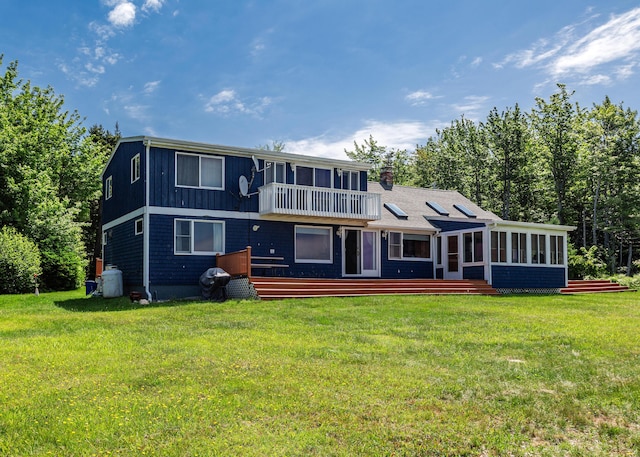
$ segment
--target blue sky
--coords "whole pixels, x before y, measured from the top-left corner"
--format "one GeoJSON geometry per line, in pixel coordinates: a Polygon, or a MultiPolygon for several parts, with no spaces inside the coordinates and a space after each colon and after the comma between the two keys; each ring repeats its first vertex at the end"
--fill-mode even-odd
{"type": "Polygon", "coordinates": [[[5,0],[0,3],[0,53],[4,55],[3,73],[7,63],[18,59],[20,76],[39,86],[51,85],[65,100],[65,108],[79,111],[87,127],[98,123],[112,131],[117,121],[124,136],[148,135],[250,148],[278,141],[286,143],[286,151],[325,157],[344,158],[344,148],[353,149],[353,141],[361,143],[371,135],[383,146],[411,150],[459,116],[482,121],[494,106],[501,110],[518,104],[527,111],[533,107],[536,97],[548,98],[559,81],[575,92],[573,100],[588,108],[606,97],[629,108],[640,110],[640,4],[633,1],[540,0],[533,2],[508,1],[346,0],[57,0],[5,0]]]}

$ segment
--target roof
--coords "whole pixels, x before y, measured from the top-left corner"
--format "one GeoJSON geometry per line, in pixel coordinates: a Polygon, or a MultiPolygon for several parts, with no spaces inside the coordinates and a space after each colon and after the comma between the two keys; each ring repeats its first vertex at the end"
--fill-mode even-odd
{"type": "Polygon", "coordinates": [[[447,220],[473,222],[493,222],[501,221],[501,218],[489,211],[484,210],[457,191],[422,188],[394,185],[389,189],[376,182],[368,182],[368,192],[380,194],[382,207],[381,219],[367,223],[369,227],[391,229],[439,231],[429,220],[447,220]],[[407,217],[396,217],[384,204],[394,204],[406,213],[407,217]],[[437,202],[447,213],[447,217],[440,214],[428,205],[427,202],[437,202]],[[469,217],[453,205],[463,205],[476,217],[469,217]]]}
{"type": "Polygon", "coordinates": [[[345,170],[362,171],[367,171],[371,168],[371,164],[347,160],[336,159],[321,157],[316,157],[299,154],[295,154],[251,148],[237,147],[179,140],[146,136],[137,136],[131,137],[121,138],[116,145],[104,169],[105,171],[115,152],[122,143],[141,142],[146,145],[154,147],[160,147],[187,152],[194,152],[206,154],[218,154],[231,155],[241,157],[255,157],[262,160],[288,162],[294,164],[307,166],[344,168],[345,170]]]}

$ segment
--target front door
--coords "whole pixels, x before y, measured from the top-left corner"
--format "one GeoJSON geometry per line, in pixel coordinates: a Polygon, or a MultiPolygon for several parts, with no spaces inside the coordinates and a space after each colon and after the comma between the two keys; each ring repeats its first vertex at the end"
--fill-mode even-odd
{"type": "Polygon", "coordinates": [[[379,276],[379,249],[378,232],[358,229],[344,229],[344,240],[343,259],[344,257],[343,270],[345,276],[358,276],[375,277],[379,276]]]}
{"type": "Polygon", "coordinates": [[[462,271],[460,259],[460,249],[459,236],[457,235],[447,235],[445,238],[445,243],[446,255],[444,261],[444,279],[462,279],[462,271]]]}

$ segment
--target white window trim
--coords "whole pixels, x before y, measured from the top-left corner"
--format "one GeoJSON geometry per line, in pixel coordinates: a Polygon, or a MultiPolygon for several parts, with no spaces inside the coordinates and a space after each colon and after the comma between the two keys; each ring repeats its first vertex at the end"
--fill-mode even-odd
{"type": "Polygon", "coordinates": [[[295,185],[303,185],[297,183],[297,168],[310,168],[312,171],[312,185],[306,187],[317,187],[321,189],[331,189],[335,188],[334,184],[334,174],[333,176],[334,171],[332,168],[328,168],[311,166],[301,165],[296,165],[296,171],[294,175],[294,181],[295,185]],[[322,170],[330,172],[330,187],[318,187],[316,184],[316,170],[322,170]]]}
{"type": "Polygon", "coordinates": [[[266,179],[267,169],[271,169],[275,179],[270,183],[274,183],[287,184],[287,173],[286,166],[287,166],[286,162],[274,161],[264,161],[265,174],[265,178],[264,180],[266,184],[266,179]],[[277,175],[277,171],[278,165],[282,165],[283,175],[282,177],[283,181],[281,182],[277,180],[278,176],[277,175]]]}
{"type": "Polygon", "coordinates": [[[296,225],[294,228],[294,238],[293,242],[294,246],[294,257],[295,263],[308,264],[333,264],[333,258],[334,254],[333,249],[333,227],[320,226],[296,225]],[[329,239],[330,260],[320,259],[298,259],[297,254],[297,248],[296,237],[298,228],[306,228],[319,229],[328,231],[329,239]]]}
{"type": "Polygon", "coordinates": [[[433,260],[433,256],[432,235],[427,233],[409,232],[404,232],[393,230],[389,230],[387,237],[387,256],[388,260],[393,261],[405,261],[424,262],[428,262],[433,260]],[[430,257],[426,258],[416,257],[404,257],[404,234],[419,235],[424,235],[429,237],[428,241],[429,245],[430,257]],[[400,245],[401,257],[392,257],[390,253],[391,248],[390,237],[391,233],[400,233],[401,237],[400,241],[400,245]]]}
{"type": "Polygon", "coordinates": [[[566,252],[567,235],[563,233],[543,232],[535,231],[519,230],[500,229],[490,231],[489,239],[489,252],[491,252],[491,233],[500,232],[507,232],[506,244],[507,254],[507,262],[495,262],[490,259],[490,263],[494,265],[508,265],[534,267],[542,267],[563,268],[567,267],[567,250],[566,252]],[[512,233],[525,234],[527,239],[526,262],[521,262],[517,263],[513,262],[511,254],[512,250],[512,233]],[[551,251],[551,236],[561,237],[563,241],[563,248],[562,252],[563,258],[563,263],[551,263],[550,259],[551,251]],[[540,236],[545,238],[544,263],[533,263],[533,236],[540,236]]]}
{"type": "Polygon", "coordinates": [[[461,241],[461,246],[462,250],[461,255],[462,262],[461,262],[463,266],[477,266],[486,264],[484,260],[479,261],[475,259],[476,255],[475,254],[475,233],[479,232],[482,233],[483,247],[482,254],[483,252],[483,260],[485,256],[484,245],[486,242],[486,235],[483,229],[475,228],[471,230],[466,230],[460,233],[462,234],[461,241]],[[465,262],[465,250],[464,239],[466,234],[472,234],[472,244],[473,246],[472,255],[474,258],[473,262],[465,262]]]}
{"type": "Polygon", "coordinates": [[[140,219],[136,219],[134,223],[134,227],[135,235],[140,235],[143,233],[144,227],[144,219],[142,218],[138,218],[140,219]],[[139,223],[140,225],[140,230],[139,227],[139,223]]]}
{"type": "Polygon", "coordinates": [[[140,178],[141,173],[141,169],[140,154],[136,154],[131,160],[131,183],[133,183],[139,180],[140,178]]]}
{"type": "Polygon", "coordinates": [[[225,253],[225,237],[226,230],[224,221],[199,219],[177,218],[174,221],[173,235],[174,249],[174,255],[181,256],[208,256],[225,253]],[[222,251],[202,251],[194,252],[194,224],[195,222],[217,224],[222,225],[222,251]],[[190,252],[178,252],[176,244],[176,226],[178,221],[190,222],[190,252]]]}
{"type": "Polygon", "coordinates": [[[112,198],[113,192],[113,182],[112,175],[111,175],[105,179],[105,200],[110,200],[108,199],[112,198]]]}
{"type": "Polygon", "coordinates": [[[225,156],[218,156],[203,154],[198,154],[176,151],[174,159],[174,169],[175,167],[174,180],[175,186],[181,188],[188,188],[212,190],[225,190],[225,156]],[[178,155],[194,156],[198,157],[199,162],[198,165],[198,179],[199,185],[197,186],[178,185],[178,155]],[[211,159],[217,159],[222,161],[221,169],[221,186],[217,187],[201,186],[201,162],[202,158],[211,159]]]}

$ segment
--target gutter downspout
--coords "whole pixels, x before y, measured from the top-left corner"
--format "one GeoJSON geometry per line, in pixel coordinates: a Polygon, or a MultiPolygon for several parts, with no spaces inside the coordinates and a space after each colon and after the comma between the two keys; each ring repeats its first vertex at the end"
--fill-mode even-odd
{"type": "Polygon", "coordinates": [[[149,173],[150,169],[150,164],[149,159],[150,155],[151,139],[147,139],[143,142],[146,147],[145,154],[145,201],[143,209],[143,286],[149,302],[152,302],[152,295],[150,291],[150,274],[149,269],[150,263],[149,259],[150,223],[149,219],[150,187],[150,177],[149,173]]]}

